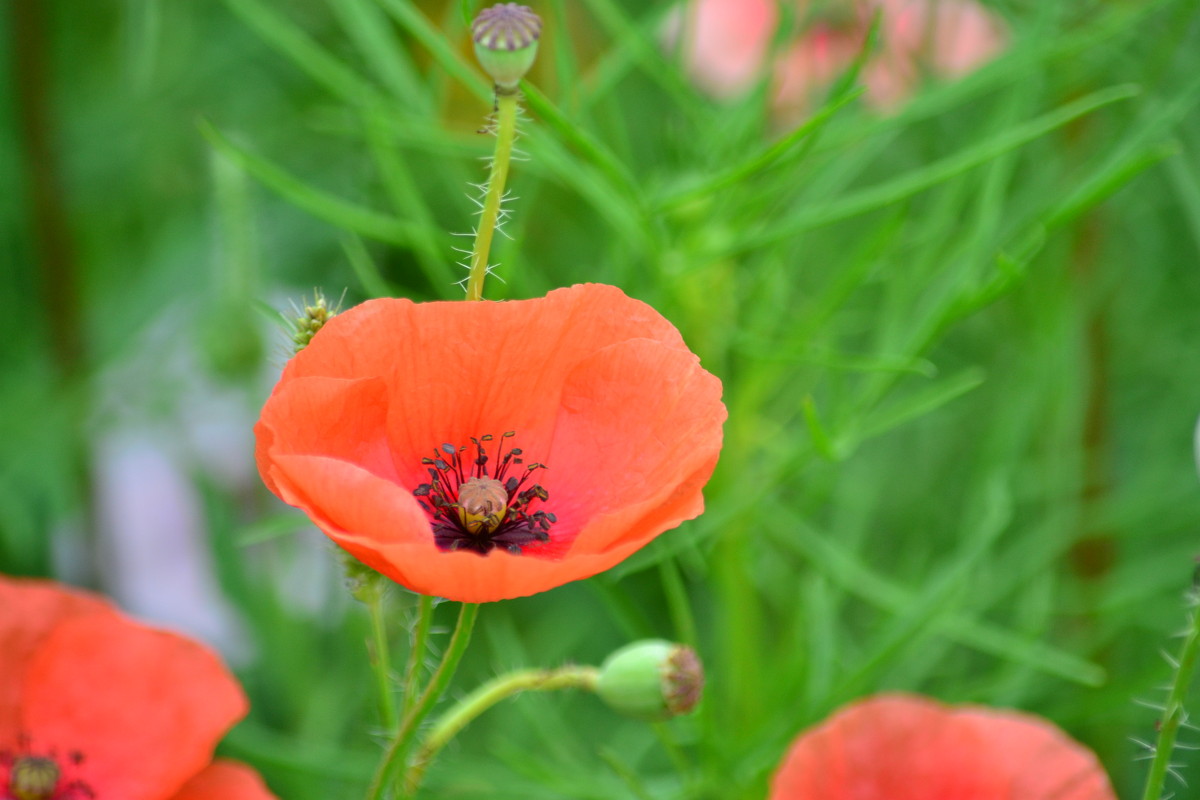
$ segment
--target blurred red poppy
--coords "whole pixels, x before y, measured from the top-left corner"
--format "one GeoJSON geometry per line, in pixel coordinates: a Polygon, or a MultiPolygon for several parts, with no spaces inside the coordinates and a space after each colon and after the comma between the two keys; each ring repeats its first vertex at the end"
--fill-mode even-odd
{"type": "Polygon", "coordinates": [[[680,17],[673,18],[670,38],[683,34],[687,70],[700,86],[716,97],[735,97],[749,90],[765,66],[773,77],[773,105],[777,116],[794,122],[810,109],[812,99],[852,64],[860,52],[875,16],[879,14],[880,42],[861,72],[868,105],[885,110],[900,106],[926,77],[955,78],[964,76],[995,58],[1007,46],[1008,34],[1001,20],[976,0],[838,0],[816,3],[805,0],[697,0],[690,5],[686,22],[680,17]],[[781,11],[790,6],[806,28],[772,55],[772,42],[781,21],[781,11]]]}
{"type": "Polygon", "coordinates": [[[44,581],[0,579],[0,797],[26,800],[268,800],[274,797],[250,768],[229,761],[212,762],[213,749],[226,730],[246,712],[246,701],[237,683],[215,654],[193,641],[130,621],[98,598],[44,581]]]}
{"type": "Polygon", "coordinates": [[[258,466],[266,485],[286,502],[304,510],[325,533],[362,562],[415,591],[467,602],[491,601],[532,594],[609,569],[658,535],[703,511],[701,491],[717,462],[725,416],[719,380],[701,368],[675,328],[653,309],[608,285],[579,285],[525,301],[413,303],[399,298],[370,301],[333,318],[286,367],[256,426],[258,466]]]}
{"type": "Polygon", "coordinates": [[[1045,720],[1024,713],[970,706],[949,707],[919,696],[881,695],[851,704],[795,740],[773,780],[770,800],[925,800],[949,798],[956,800],[1116,800],[1108,779],[1094,754],[1045,720]]]}

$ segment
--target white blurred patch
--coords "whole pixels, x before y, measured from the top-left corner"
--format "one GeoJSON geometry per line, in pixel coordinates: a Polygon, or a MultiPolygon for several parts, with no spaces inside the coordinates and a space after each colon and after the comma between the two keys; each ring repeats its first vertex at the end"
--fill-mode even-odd
{"type": "Polygon", "coordinates": [[[242,660],[248,655],[245,637],[232,607],[225,600],[216,581],[200,497],[188,475],[169,452],[172,432],[147,429],[119,429],[101,437],[94,445],[96,518],[105,588],[125,611],[146,621],[166,626],[213,645],[232,660],[242,660]]]}

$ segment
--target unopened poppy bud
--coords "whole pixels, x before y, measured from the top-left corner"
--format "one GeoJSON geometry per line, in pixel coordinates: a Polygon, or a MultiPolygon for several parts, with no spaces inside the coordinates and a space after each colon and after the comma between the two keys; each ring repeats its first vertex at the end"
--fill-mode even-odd
{"type": "Polygon", "coordinates": [[[506,93],[514,92],[520,79],[527,73],[535,60],[542,23],[541,18],[528,7],[514,3],[502,3],[483,10],[476,17],[471,26],[476,55],[483,69],[491,76],[499,91],[506,93]]]}
{"type": "Polygon", "coordinates": [[[694,650],[689,647],[661,640],[643,640],[626,646],[612,653],[601,666],[595,692],[614,710],[631,717],[648,721],[661,721],[691,711],[700,700],[704,682],[703,668],[694,650]]]}

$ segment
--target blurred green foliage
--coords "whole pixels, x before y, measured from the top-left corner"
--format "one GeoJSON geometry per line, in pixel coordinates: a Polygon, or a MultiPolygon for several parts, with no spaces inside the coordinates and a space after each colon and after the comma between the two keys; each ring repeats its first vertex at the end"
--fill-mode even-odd
{"type": "MultiPolygon", "coordinates": [[[[520,696],[473,724],[430,770],[428,796],[472,798],[758,798],[791,737],[848,699],[887,688],[1026,709],[1048,717],[1097,750],[1123,796],[1133,796],[1144,772],[1129,737],[1152,738],[1159,691],[1171,672],[1158,653],[1181,624],[1200,520],[1191,435],[1200,403],[1200,119],[1200,19],[1195,2],[993,2],[1014,35],[1003,57],[960,82],[931,86],[890,116],[865,109],[848,73],[799,131],[776,130],[766,113],[767,85],[724,105],[703,96],[658,41],[668,2],[545,0],[542,56],[529,81],[508,235],[497,247],[490,298],[527,297],[583,280],[613,283],[662,310],[726,386],[727,441],[705,513],[605,575],[536,597],[486,606],[458,684],[468,687],[505,668],[598,661],[633,636],[666,637],[696,645],[709,669],[708,695],[697,715],[656,727],[617,719],[590,696],[520,696]]],[[[467,232],[491,139],[476,133],[492,104],[463,32],[476,3],[396,0],[226,0],[221,3],[44,3],[40,30],[17,10],[3,18],[4,36],[44,56],[48,85],[36,86],[29,61],[9,61],[0,162],[19,190],[0,194],[5,313],[0,321],[0,571],[52,575],[111,590],[94,535],[95,443],[123,412],[171,425],[192,388],[171,382],[174,341],[197,356],[184,367],[256,409],[287,352],[262,312],[319,287],[350,304],[380,293],[426,299],[459,297],[452,232],[467,232]],[[132,359],[149,366],[114,396],[106,376],[132,359]],[[62,217],[46,239],[38,186],[62,217]],[[47,240],[66,246],[58,269],[47,263],[47,240]]],[[[253,645],[239,669],[254,708],[224,748],[259,767],[287,800],[359,796],[380,752],[362,609],[341,602],[308,609],[295,598],[330,594],[288,579],[306,522],[258,488],[236,487],[194,468],[219,578],[253,645]]],[[[398,664],[416,599],[392,593],[398,664]]],[[[1185,776],[1200,759],[1181,751],[1185,776]]]]}

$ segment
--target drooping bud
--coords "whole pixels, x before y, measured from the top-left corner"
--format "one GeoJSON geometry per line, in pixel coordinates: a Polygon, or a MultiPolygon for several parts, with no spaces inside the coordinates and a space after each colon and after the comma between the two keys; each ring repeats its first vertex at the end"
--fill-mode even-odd
{"type": "Polygon", "coordinates": [[[483,10],[476,17],[471,26],[476,55],[482,67],[492,78],[499,92],[511,94],[516,91],[518,83],[531,67],[535,59],[543,21],[529,7],[515,3],[502,3],[483,10]]]}
{"type": "Polygon", "coordinates": [[[643,640],[626,646],[612,653],[601,666],[596,686],[596,693],[614,710],[631,717],[648,721],[661,721],[691,711],[700,700],[704,682],[703,667],[695,651],[689,647],[661,640],[643,640]]]}

